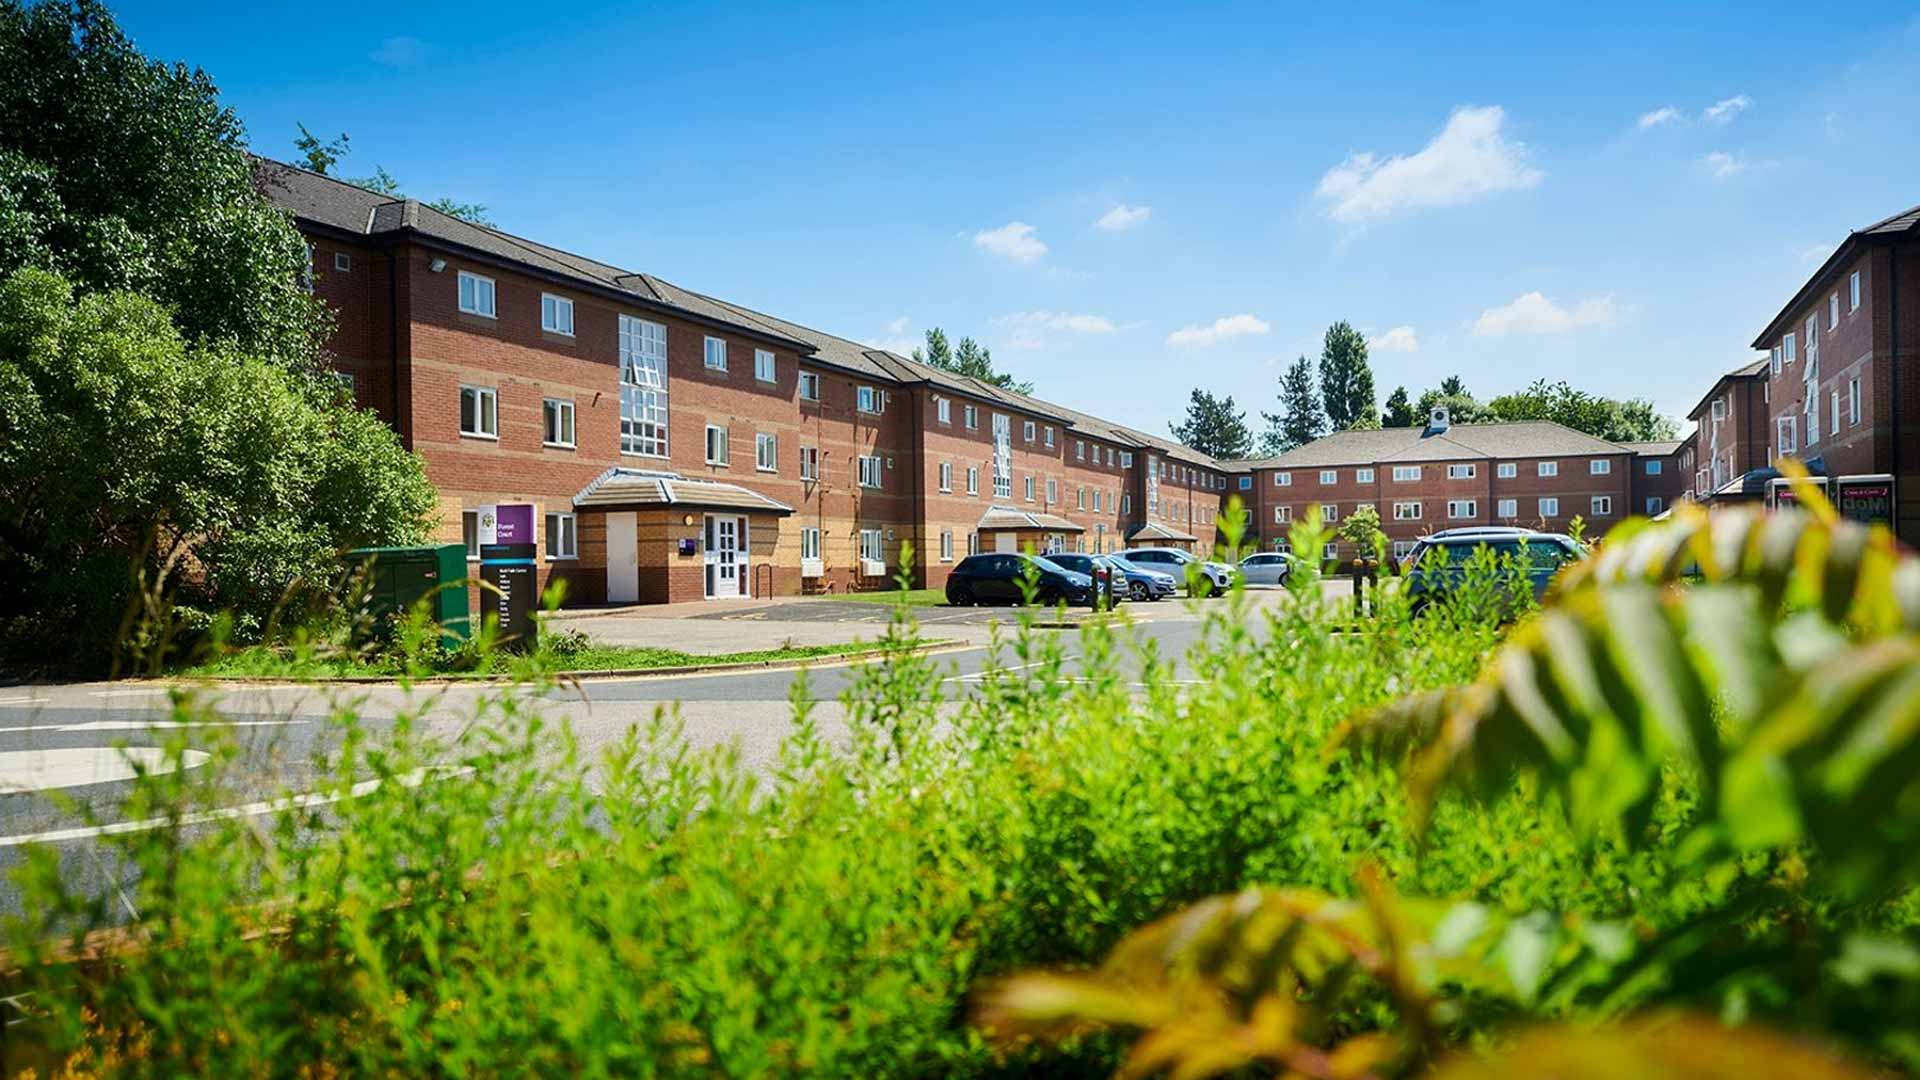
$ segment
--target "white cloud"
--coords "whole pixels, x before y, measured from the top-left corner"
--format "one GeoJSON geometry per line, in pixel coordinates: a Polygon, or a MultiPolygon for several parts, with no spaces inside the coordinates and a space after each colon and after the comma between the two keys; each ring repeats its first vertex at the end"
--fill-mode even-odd
{"type": "Polygon", "coordinates": [[[368,56],[377,63],[396,68],[410,67],[424,61],[428,51],[425,43],[419,39],[411,36],[397,36],[384,39],[380,46],[368,56]]]}
{"type": "Polygon", "coordinates": [[[1727,152],[1714,151],[1702,156],[1701,163],[1715,181],[1725,181],[1747,169],[1748,163],[1727,152]]]}
{"type": "Polygon", "coordinates": [[[1669,125],[1684,122],[1684,117],[1678,109],[1672,106],[1664,106],[1644,114],[1639,118],[1637,126],[1641,131],[1664,125],[1669,125]]]}
{"type": "Polygon", "coordinates": [[[901,356],[910,356],[913,349],[920,346],[921,342],[909,335],[910,320],[905,315],[887,322],[882,334],[872,336],[865,341],[868,346],[894,353],[901,356]]]}
{"type": "Polygon", "coordinates": [[[1096,227],[1110,231],[1124,231],[1145,222],[1151,214],[1151,208],[1146,206],[1130,207],[1123,204],[1117,204],[1095,222],[1096,227]]]}
{"type": "Polygon", "coordinates": [[[1730,122],[1737,114],[1743,111],[1751,105],[1751,100],[1747,95],[1741,94],[1721,100],[1703,110],[1702,118],[1705,122],[1723,125],[1730,122]]]}
{"type": "Polygon", "coordinates": [[[1269,324],[1253,315],[1242,313],[1216,319],[1211,325],[1186,327],[1170,334],[1167,340],[1169,345],[1179,348],[1210,346],[1226,340],[1243,336],[1268,334],[1271,328],[1269,324]]]}
{"type": "Polygon", "coordinates": [[[1049,250],[1046,244],[1033,235],[1034,227],[1022,222],[1015,221],[998,228],[974,233],[973,245],[995,254],[1023,263],[1033,263],[1049,250]]]}
{"type": "Polygon", "coordinates": [[[1038,349],[1047,345],[1047,332],[1069,334],[1107,334],[1115,331],[1115,326],[1107,317],[1089,314],[1077,314],[1036,309],[1002,316],[995,320],[998,324],[1011,328],[1005,343],[1006,347],[1014,349],[1038,349]]]}
{"type": "Polygon", "coordinates": [[[891,321],[887,324],[886,328],[889,333],[893,335],[901,335],[905,333],[908,323],[908,317],[902,316],[891,321]]]}
{"type": "Polygon", "coordinates": [[[1528,164],[1525,145],[1502,137],[1503,109],[1497,106],[1455,108],[1442,132],[1417,153],[1380,158],[1369,152],[1352,155],[1322,176],[1317,193],[1334,201],[1329,215],[1342,223],[1357,224],[1386,217],[1404,209],[1454,205],[1494,192],[1535,187],[1545,174],[1528,164]]]}
{"type": "Polygon", "coordinates": [[[1612,297],[1600,297],[1584,300],[1569,310],[1554,303],[1537,290],[1523,295],[1506,305],[1488,309],[1479,316],[1472,329],[1474,336],[1495,337],[1522,335],[1561,334],[1580,327],[1603,324],[1610,321],[1615,313],[1612,297]]]}
{"type": "Polygon", "coordinates": [[[1401,353],[1410,353],[1418,351],[1419,346],[1414,328],[1410,326],[1398,326],[1390,329],[1379,335],[1369,337],[1367,342],[1370,352],[1401,353]]]}

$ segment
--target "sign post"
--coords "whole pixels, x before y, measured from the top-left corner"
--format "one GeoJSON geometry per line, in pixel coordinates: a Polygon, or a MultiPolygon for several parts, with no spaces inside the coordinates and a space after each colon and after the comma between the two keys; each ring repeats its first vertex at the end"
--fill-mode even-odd
{"type": "Polygon", "coordinates": [[[1866,524],[1882,524],[1891,528],[1893,520],[1894,492],[1894,477],[1889,474],[1840,476],[1835,482],[1837,509],[1841,517],[1866,524]]]}
{"type": "Polygon", "coordinates": [[[481,548],[481,579],[488,586],[482,610],[498,624],[503,647],[516,651],[529,651],[537,645],[537,623],[534,617],[537,593],[536,547],[532,542],[484,544],[481,548]]]}

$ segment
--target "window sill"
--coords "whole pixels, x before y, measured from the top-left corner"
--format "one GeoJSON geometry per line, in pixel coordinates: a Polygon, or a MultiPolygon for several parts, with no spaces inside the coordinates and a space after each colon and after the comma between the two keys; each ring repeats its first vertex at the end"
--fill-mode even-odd
{"type": "Polygon", "coordinates": [[[552,449],[559,449],[571,451],[577,450],[577,444],[571,443],[547,442],[543,442],[542,447],[552,449]]]}
{"type": "Polygon", "coordinates": [[[459,310],[459,314],[476,318],[480,318],[497,321],[497,314],[482,312],[463,308],[459,310]]]}
{"type": "Polygon", "coordinates": [[[551,555],[547,556],[548,563],[559,562],[577,562],[579,557],[577,555],[551,555]]]}
{"type": "Polygon", "coordinates": [[[729,462],[708,460],[705,464],[709,467],[714,468],[730,468],[729,462]]]}
{"type": "Polygon", "coordinates": [[[497,434],[489,434],[476,432],[460,431],[460,437],[462,438],[493,442],[497,443],[499,438],[497,434]]]}
{"type": "Polygon", "coordinates": [[[771,378],[756,375],[756,382],[771,386],[777,384],[777,378],[771,378]]]}
{"type": "Polygon", "coordinates": [[[774,474],[778,472],[777,467],[756,466],[756,472],[764,474],[774,474]]]}
{"type": "Polygon", "coordinates": [[[571,340],[577,336],[572,332],[554,329],[542,326],[541,331],[544,335],[563,338],[571,340]]]}

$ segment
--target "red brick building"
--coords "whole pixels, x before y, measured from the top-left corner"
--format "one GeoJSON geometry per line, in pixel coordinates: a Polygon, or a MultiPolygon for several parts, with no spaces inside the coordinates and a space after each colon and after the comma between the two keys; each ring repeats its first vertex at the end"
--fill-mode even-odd
{"type": "Polygon", "coordinates": [[[1694,423],[1692,469],[1689,485],[1695,501],[1736,501],[1756,497],[1764,492],[1747,490],[1750,476],[1757,470],[1768,469],[1773,461],[1772,424],[1769,400],[1770,389],[1765,358],[1721,375],[1688,414],[1694,423]]]}
{"type": "Polygon", "coordinates": [[[1882,494],[1891,486],[1893,525],[1907,543],[1920,542],[1920,365],[1913,359],[1920,354],[1920,206],[1851,232],[1751,343],[1767,355],[1771,453],[1801,459],[1815,474],[1831,477],[1878,477],[1882,494]]]}

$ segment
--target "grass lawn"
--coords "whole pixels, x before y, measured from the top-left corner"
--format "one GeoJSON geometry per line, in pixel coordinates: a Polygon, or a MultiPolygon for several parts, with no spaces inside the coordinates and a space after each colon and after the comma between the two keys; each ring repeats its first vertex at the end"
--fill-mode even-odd
{"type": "MultiPolygon", "coordinates": [[[[509,672],[522,658],[500,655],[430,665],[408,672],[399,659],[387,653],[360,658],[334,653],[297,655],[287,650],[255,645],[207,662],[174,671],[175,676],[227,678],[272,677],[328,678],[396,676],[404,674],[438,676],[484,675],[509,672]]],[[[604,671],[677,667],[691,665],[751,662],[783,662],[832,657],[871,650],[876,644],[870,641],[801,646],[714,655],[691,654],[665,648],[592,645],[561,656],[546,656],[542,665],[553,671],[604,671]]]]}
{"type": "Polygon", "coordinates": [[[922,588],[902,591],[898,589],[831,594],[832,599],[881,604],[900,602],[904,596],[906,603],[912,606],[947,606],[947,601],[943,590],[922,588]]]}

